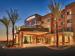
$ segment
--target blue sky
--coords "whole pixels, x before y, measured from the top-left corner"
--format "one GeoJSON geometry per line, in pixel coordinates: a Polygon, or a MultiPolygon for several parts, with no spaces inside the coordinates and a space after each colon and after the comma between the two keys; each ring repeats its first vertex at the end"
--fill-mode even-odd
{"type": "MultiPolygon", "coordinates": [[[[48,8],[48,4],[50,4],[51,0],[0,0],[0,18],[4,16],[6,16],[6,12],[5,11],[10,9],[11,8],[17,9],[19,12],[20,18],[21,20],[17,22],[17,24],[18,26],[20,22],[20,25],[23,25],[24,23],[23,24],[24,20],[25,19],[29,16],[33,14],[37,13],[41,15],[44,15],[50,12],[50,10],[48,8]]],[[[72,2],[74,2],[74,0],[56,0],[56,2],[60,2],[62,7],[63,7],[68,4],[72,2]]]]}
{"type": "Polygon", "coordinates": [[[2,1],[0,0],[0,11],[2,12],[0,13],[1,16],[0,17],[4,16],[4,15],[7,15],[5,14],[5,10],[11,9],[10,8],[16,8],[19,11],[19,14],[21,19],[20,22],[18,22],[17,24],[20,23],[20,26],[21,24],[24,24],[23,22],[24,22],[24,19],[26,19],[27,17],[31,15],[37,13],[43,15],[49,12],[47,6],[48,1],[45,0],[2,0],[2,1]],[[22,22],[22,23],[21,22],[22,22]]]}
{"type": "MultiPolygon", "coordinates": [[[[36,14],[44,15],[49,13],[50,11],[48,8],[48,4],[51,4],[51,0],[0,0],[0,18],[4,17],[2,16],[7,16],[6,12],[5,11],[10,9],[11,8],[17,9],[19,13],[20,19],[22,20],[20,20],[15,24],[19,26],[24,24],[24,20],[28,17],[32,15],[38,13],[36,14]]],[[[75,2],[75,0],[55,0],[55,1],[60,3],[62,8],[64,8],[64,6],[72,2],[75,2]]],[[[3,25],[0,23],[0,36],[2,34],[1,31],[5,29],[3,25]]]]}

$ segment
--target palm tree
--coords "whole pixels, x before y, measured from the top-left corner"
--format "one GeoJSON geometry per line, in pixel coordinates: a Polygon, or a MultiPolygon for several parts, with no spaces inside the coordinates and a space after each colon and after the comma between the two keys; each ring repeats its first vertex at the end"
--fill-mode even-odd
{"type": "Polygon", "coordinates": [[[53,13],[54,18],[56,21],[56,35],[57,39],[56,44],[58,48],[58,20],[61,16],[60,4],[55,2],[55,0],[52,0],[52,4],[50,5],[49,6],[49,10],[50,8],[52,15],[53,13]]]}
{"type": "Polygon", "coordinates": [[[4,19],[0,19],[0,22],[4,24],[6,28],[6,32],[7,38],[7,46],[8,44],[8,28],[10,21],[11,20],[9,20],[5,17],[2,18],[4,19]]]}
{"type": "Polygon", "coordinates": [[[19,16],[17,10],[13,9],[9,9],[11,10],[7,11],[8,16],[12,23],[12,29],[13,41],[12,45],[14,45],[14,34],[15,36],[14,31],[15,24],[18,19],[19,16]]]}

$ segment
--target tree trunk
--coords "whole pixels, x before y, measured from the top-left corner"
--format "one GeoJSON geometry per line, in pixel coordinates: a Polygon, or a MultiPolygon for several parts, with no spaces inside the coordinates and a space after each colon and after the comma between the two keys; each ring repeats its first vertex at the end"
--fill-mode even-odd
{"type": "Polygon", "coordinates": [[[70,36],[68,36],[68,42],[70,46],[70,36]]]}
{"type": "Polygon", "coordinates": [[[6,27],[6,31],[7,39],[7,46],[8,44],[8,27],[6,27]]]}
{"type": "Polygon", "coordinates": [[[12,45],[14,45],[14,24],[11,26],[13,26],[12,29],[12,35],[13,39],[12,42],[13,40],[12,45]]]}
{"type": "Polygon", "coordinates": [[[57,38],[56,43],[57,48],[59,44],[59,40],[58,36],[59,38],[58,33],[56,33],[56,40],[57,38]]]}
{"type": "Polygon", "coordinates": [[[59,39],[58,36],[59,38],[58,33],[58,27],[57,18],[56,20],[56,47],[58,47],[59,43],[59,39]]]}

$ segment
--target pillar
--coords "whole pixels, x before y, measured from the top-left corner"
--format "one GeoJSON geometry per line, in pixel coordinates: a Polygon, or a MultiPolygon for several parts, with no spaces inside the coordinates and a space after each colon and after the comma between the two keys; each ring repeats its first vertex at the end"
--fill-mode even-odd
{"type": "Polygon", "coordinates": [[[68,42],[70,46],[70,34],[68,37],[68,42]]]}
{"type": "Polygon", "coordinates": [[[22,45],[23,39],[22,41],[23,37],[23,32],[20,31],[19,34],[19,46],[22,47],[23,43],[22,45]]]}
{"type": "Polygon", "coordinates": [[[38,36],[36,34],[36,45],[38,42],[38,36]]]}
{"type": "Polygon", "coordinates": [[[30,37],[30,44],[31,42],[31,35],[30,37]]]}
{"type": "Polygon", "coordinates": [[[18,34],[18,45],[20,48],[20,31],[18,34]]]}
{"type": "Polygon", "coordinates": [[[23,32],[21,32],[21,45],[23,48],[23,32]]]}
{"type": "Polygon", "coordinates": [[[64,41],[65,43],[64,39],[65,41],[65,37],[63,33],[62,34],[62,46],[64,46],[64,41]]]}

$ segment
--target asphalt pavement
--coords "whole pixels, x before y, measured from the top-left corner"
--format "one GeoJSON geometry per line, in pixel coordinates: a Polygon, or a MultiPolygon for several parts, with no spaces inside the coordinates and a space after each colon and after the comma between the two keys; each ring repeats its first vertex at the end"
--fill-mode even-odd
{"type": "Polygon", "coordinates": [[[55,50],[50,48],[44,47],[34,47],[30,48],[12,48],[14,49],[10,48],[1,48],[0,51],[0,56],[75,56],[75,47],[71,47],[64,50],[55,50]]]}

